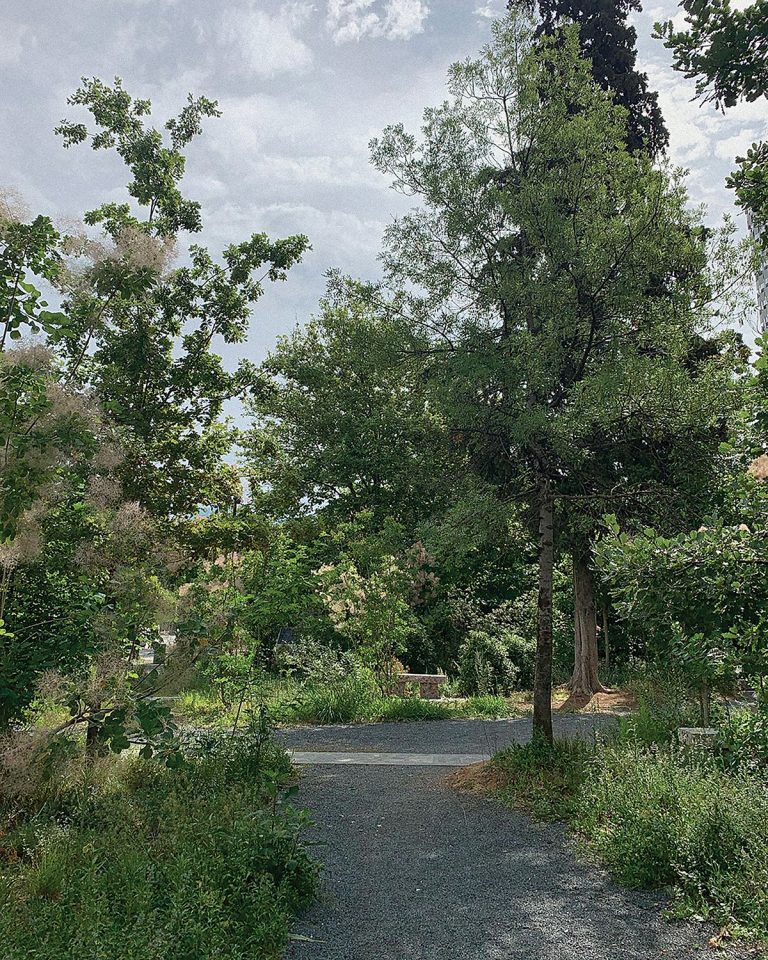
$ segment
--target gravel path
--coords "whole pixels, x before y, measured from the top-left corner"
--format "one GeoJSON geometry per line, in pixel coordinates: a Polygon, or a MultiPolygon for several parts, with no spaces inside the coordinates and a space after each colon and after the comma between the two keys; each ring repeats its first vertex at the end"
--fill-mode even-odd
{"type": "MultiPolygon", "coordinates": [[[[705,943],[713,931],[705,926],[671,924],[660,919],[661,901],[655,896],[619,889],[599,870],[580,862],[563,828],[537,824],[491,800],[459,793],[444,785],[449,768],[437,766],[327,765],[304,767],[299,798],[316,819],[312,835],[326,870],[322,897],[300,921],[295,933],[312,941],[293,941],[288,954],[289,960],[503,960],[651,960],[708,956],[705,943]]],[[[509,742],[529,739],[530,721],[459,721],[293,729],[279,734],[289,747],[301,751],[386,752],[409,754],[488,753],[509,742]]],[[[610,717],[558,717],[558,732],[586,736],[610,717]]]]}

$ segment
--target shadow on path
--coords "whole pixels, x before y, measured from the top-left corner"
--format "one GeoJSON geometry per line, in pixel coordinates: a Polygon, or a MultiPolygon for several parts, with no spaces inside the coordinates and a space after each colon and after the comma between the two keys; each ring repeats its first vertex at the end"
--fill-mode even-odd
{"type": "MultiPolygon", "coordinates": [[[[670,924],[660,918],[661,902],[656,896],[620,890],[600,870],[579,861],[563,829],[537,824],[491,800],[452,791],[446,784],[447,768],[411,766],[323,766],[303,768],[300,797],[317,822],[312,835],[326,870],[321,900],[303,917],[295,932],[315,942],[294,941],[288,952],[290,960],[526,960],[648,960],[702,957],[711,930],[701,925],[670,924]]],[[[417,752],[476,752],[479,741],[527,739],[528,721],[507,721],[504,727],[477,721],[451,721],[444,723],[392,724],[285,732],[282,737],[297,749],[382,749],[417,752]]],[[[589,733],[586,727],[568,722],[568,733],[589,733]]]]}

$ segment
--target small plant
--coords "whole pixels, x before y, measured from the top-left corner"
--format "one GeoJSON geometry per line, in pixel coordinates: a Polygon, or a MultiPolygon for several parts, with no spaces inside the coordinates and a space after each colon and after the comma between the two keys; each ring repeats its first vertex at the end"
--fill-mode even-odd
{"type": "Polygon", "coordinates": [[[502,798],[544,820],[570,820],[578,806],[579,794],[586,778],[590,762],[594,754],[594,746],[576,739],[555,741],[553,745],[537,739],[523,745],[514,745],[495,756],[492,761],[504,785],[500,791],[502,798]]]}

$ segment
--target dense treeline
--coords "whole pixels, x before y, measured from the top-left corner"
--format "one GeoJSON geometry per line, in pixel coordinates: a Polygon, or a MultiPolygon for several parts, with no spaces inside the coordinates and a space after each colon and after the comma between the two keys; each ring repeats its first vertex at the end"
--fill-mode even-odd
{"type": "MultiPolygon", "coordinates": [[[[127,729],[156,747],[170,735],[169,718],[153,695],[171,681],[172,664],[137,680],[131,664],[172,623],[178,664],[200,662],[251,678],[276,666],[275,640],[283,627],[301,642],[356,653],[382,684],[397,665],[459,677],[465,692],[499,692],[535,673],[537,728],[551,737],[550,692],[553,675],[582,697],[601,689],[598,660],[663,655],[704,642],[681,608],[663,644],[647,605],[668,609],[666,564],[701,524],[700,551],[741,523],[739,563],[754,564],[762,521],[762,474],[746,469],[763,451],[764,380],[734,328],[748,312],[749,255],[729,222],[714,230],[689,205],[682,176],[659,158],[667,139],[663,122],[642,74],[618,92],[592,75],[598,60],[634,64],[633,31],[605,47],[610,30],[589,12],[544,5],[537,20],[513,10],[478,58],[452,68],[446,104],[426,112],[420,137],[393,126],[371,145],[373,163],[416,202],[413,211],[386,231],[383,281],[372,285],[333,272],[316,316],[279,342],[261,368],[244,359],[228,370],[216,350],[243,342],[264,283],[283,280],[309,244],[303,235],[274,241],[259,233],[216,255],[196,245],[180,256],[180,236],[202,229],[201,207],[183,195],[184,149],[219,112],[214,101],[195,97],[160,130],[149,125],[150,104],[98,80],[85,81],[69,102],[90,114],[92,124],[62,121],[63,144],[115,150],[127,166],[130,199],[85,213],[82,231],[62,235],[46,217],[25,218],[8,198],[2,207],[3,399],[2,723],[16,723],[36,699],[55,697],[71,711],[62,728],[86,724],[91,740],[124,744],[127,729]],[[640,611],[641,582],[653,562],[660,583],[640,611]],[[223,415],[226,402],[244,403],[244,420],[236,425],[223,415]]],[[[705,642],[723,660],[749,635],[760,636],[761,605],[719,611],[705,642]]]]}

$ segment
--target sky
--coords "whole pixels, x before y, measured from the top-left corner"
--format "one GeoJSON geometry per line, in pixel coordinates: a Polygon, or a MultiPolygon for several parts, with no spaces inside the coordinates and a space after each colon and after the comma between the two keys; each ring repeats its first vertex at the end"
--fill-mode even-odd
{"type": "MultiPolygon", "coordinates": [[[[124,200],[125,174],[116,156],[79,147],[64,151],[52,128],[64,117],[81,119],[65,102],[83,76],[121,77],[130,94],[151,99],[157,126],[180,110],[189,92],[217,99],[224,116],[206,121],[204,133],[189,149],[184,193],[202,203],[205,227],[200,241],[216,251],[262,230],[275,238],[303,232],[313,247],[286,282],[273,286],[256,306],[249,340],[234,353],[261,361],[279,336],[312,315],[325,287],[324,273],[332,267],[365,280],[381,276],[377,256],[384,226],[409,205],[368,162],[368,142],[388,124],[399,122],[416,131],[423,109],[444,99],[448,64],[475,53],[488,39],[492,19],[503,13],[504,0],[42,0],[4,0],[0,6],[0,187],[18,191],[33,211],[68,221],[108,200],[124,200]]],[[[736,156],[767,132],[766,102],[740,105],[724,114],[693,101],[693,83],[670,69],[671,55],[651,36],[655,20],[683,19],[674,0],[649,0],[646,9],[632,18],[638,34],[639,60],[659,98],[671,136],[671,161],[688,169],[691,201],[707,203],[711,222],[734,208],[724,180],[736,156]]]]}

